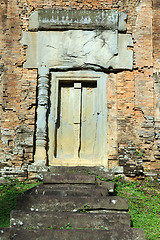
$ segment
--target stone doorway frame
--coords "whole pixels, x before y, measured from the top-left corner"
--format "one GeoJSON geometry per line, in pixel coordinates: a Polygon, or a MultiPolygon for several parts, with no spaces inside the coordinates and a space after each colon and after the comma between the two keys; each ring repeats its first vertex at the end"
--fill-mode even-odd
{"type": "MultiPolygon", "coordinates": [[[[48,135],[49,139],[48,143],[49,143],[48,151],[49,165],[60,166],[58,165],[65,166],[103,166],[108,167],[107,146],[107,74],[100,72],[82,70],[80,71],[73,71],[57,72],[51,71],[51,86],[50,105],[51,107],[49,111],[48,126],[48,135]],[[100,114],[101,118],[101,124],[99,144],[99,157],[90,159],[80,159],[82,158],[74,159],[64,159],[53,157],[54,155],[55,143],[56,127],[57,115],[58,97],[59,83],[64,81],[71,82],[96,82],[97,86],[97,98],[99,105],[99,109],[97,109],[97,114],[100,114]]],[[[77,110],[74,115],[76,117],[77,110]]]]}

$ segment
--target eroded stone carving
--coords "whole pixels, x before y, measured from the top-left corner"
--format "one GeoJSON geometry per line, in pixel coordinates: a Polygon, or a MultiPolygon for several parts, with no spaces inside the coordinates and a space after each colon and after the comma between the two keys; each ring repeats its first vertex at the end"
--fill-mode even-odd
{"type": "Polygon", "coordinates": [[[38,32],[23,32],[22,41],[23,45],[28,45],[27,54],[27,60],[23,67],[28,68],[38,68],[42,66],[45,66],[49,68],[59,69],[70,68],[86,68],[91,67],[96,70],[111,69],[119,70],[120,69],[132,69],[133,61],[133,51],[127,48],[133,46],[133,42],[130,34],[121,34],[117,32],[126,32],[126,19],[127,17],[125,13],[119,13],[116,11],[78,11],[74,12],[72,11],[41,10],[39,10],[41,11],[36,12],[31,16],[29,29],[33,30],[38,32]],[[66,29],[73,29],[75,30],[62,31],[66,29]],[[56,31],[57,27],[62,30],[60,31],[56,31]],[[85,29],[94,29],[92,32],[85,29]],[[42,29],[47,31],[40,31],[42,29]],[[85,13],[87,14],[85,19],[85,13]],[[55,31],[49,31],[49,29],[55,31]]]}
{"type": "Polygon", "coordinates": [[[117,31],[92,31],[72,30],[67,31],[53,31],[42,31],[37,33],[29,32],[23,32],[23,43],[28,45],[27,54],[27,61],[24,65],[25,68],[36,68],[40,67],[44,65],[49,68],[69,68],[73,67],[86,68],[89,66],[91,66],[96,69],[110,69],[108,68],[117,69],[132,69],[133,61],[133,54],[132,50],[126,49],[133,46],[131,35],[127,34],[117,34],[117,31]]]}
{"type": "Polygon", "coordinates": [[[34,12],[31,16],[29,20],[29,30],[33,31],[44,30],[68,29],[84,29],[82,30],[91,29],[103,29],[112,30],[114,31],[118,29],[118,20],[119,16],[117,10],[91,10],[93,11],[87,10],[65,10],[43,9],[39,9],[38,11],[34,12]]]}
{"type": "Polygon", "coordinates": [[[29,69],[32,66],[39,67],[45,64],[48,68],[60,68],[83,67],[89,65],[106,68],[110,68],[112,58],[118,54],[117,39],[117,33],[112,31],[92,31],[72,30],[67,31],[56,31],[52,32],[42,31],[34,34],[38,36],[33,37],[33,32],[29,38],[29,33],[25,34],[24,39],[26,39],[25,43],[29,42],[28,43],[27,61],[24,66],[29,69]],[[34,57],[30,62],[29,60],[34,51],[36,57],[34,57]],[[37,48],[34,46],[37,45],[37,48]],[[37,43],[36,45],[35,40],[37,43]]]}

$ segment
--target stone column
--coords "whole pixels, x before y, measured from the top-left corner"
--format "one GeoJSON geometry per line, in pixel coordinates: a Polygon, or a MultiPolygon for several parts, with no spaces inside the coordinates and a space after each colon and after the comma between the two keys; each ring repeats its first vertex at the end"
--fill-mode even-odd
{"type": "Polygon", "coordinates": [[[48,105],[48,101],[49,93],[48,95],[49,81],[49,69],[45,67],[42,67],[38,68],[38,105],[37,109],[36,136],[36,150],[34,158],[34,165],[38,165],[42,166],[46,165],[47,157],[46,149],[47,143],[47,115],[48,105]]]}

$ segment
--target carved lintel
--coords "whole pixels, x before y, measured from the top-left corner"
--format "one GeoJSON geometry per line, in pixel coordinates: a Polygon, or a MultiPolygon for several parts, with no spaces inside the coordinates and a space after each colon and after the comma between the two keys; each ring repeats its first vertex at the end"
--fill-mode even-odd
{"type": "Polygon", "coordinates": [[[49,93],[48,95],[49,83],[49,69],[45,67],[40,67],[38,70],[38,101],[37,114],[37,118],[36,127],[37,125],[36,134],[36,150],[34,160],[34,164],[37,165],[44,165],[46,164],[47,156],[46,150],[47,140],[47,115],[48,103],[48,99],[49,93]]]}
{"type": "Polygon", "coordinates": [[[79,10],[66,10],[46,9],[39,9],[39,10],[35,12],[30,16],[29,21],[29,30],[31,31],[46,30],[69,29],[81,29],[85,30],[90,29],[102,29],[113,30],[111,31],[117,30],[118,26],[118,20],[119,14],[117,10],[83,10],[85,9],[79,10]]]}

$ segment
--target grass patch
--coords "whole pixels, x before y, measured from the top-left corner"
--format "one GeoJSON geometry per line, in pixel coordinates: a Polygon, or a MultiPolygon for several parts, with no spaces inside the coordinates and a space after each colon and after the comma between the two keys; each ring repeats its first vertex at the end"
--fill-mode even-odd
{"type": "Polygon", "coordinates": [[[0,227],[9,227],[10,223],[10,212],[15,208],[17,196],[22,195],[24,192],[25,191],[39,184],[39,182],[37,183],[38,182],[31,183],[27,180],[23,182],[16,179],[10,179],[9,177],[7,184],[1,184],[0,187],[0,227]]]}
{"type": "Polygon", "coordinates": [[[130,182],[125,182],[125,181],[121,179],[117,179],[115,180],[116,184],[116,192],[119,196],[127,198],[129,203],[129,212],[131,216],[132,226],[132,227],[137,228],[143,228],[145,232],[146,238],[146,240],[156,240],[160,239],[160,186],[158,182],[156,181],[151,181],[150,179],[146,179],[142,181],[130,182]]]}

